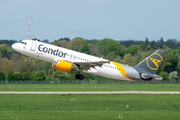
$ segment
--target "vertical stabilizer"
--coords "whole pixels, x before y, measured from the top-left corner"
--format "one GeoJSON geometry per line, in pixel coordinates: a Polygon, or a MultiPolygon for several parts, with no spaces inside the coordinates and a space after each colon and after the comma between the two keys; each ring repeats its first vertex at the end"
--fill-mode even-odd
{"type": "Polygon", "coordinates": [[[155,74],[163,60],[166,54],[166,51],[162,50],[159,50],[157,51],[148,57],[137,65],[135,67],[139,68],[145,71],[150,73],[155,74]]]}

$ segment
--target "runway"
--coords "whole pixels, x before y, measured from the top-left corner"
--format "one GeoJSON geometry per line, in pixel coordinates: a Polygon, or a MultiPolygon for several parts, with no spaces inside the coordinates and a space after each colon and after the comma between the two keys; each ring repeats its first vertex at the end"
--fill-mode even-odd
{"type": "Polygon", "coordinates": [[[0,94],[180,94],[180,91],[0,91],[0,94]]]}

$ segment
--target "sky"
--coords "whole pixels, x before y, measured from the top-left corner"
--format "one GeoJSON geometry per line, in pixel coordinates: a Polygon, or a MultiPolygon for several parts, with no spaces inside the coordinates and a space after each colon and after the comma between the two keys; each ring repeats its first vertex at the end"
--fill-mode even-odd
{"type": "Polygon", "coordinates": [[[30,28],[31,32],[31,38],[37,38],[41,40],[48,39],[49,41],[53,41],[56,39],[67,37],[71,39],[78,37],[82,37],[85,39],[96,39],[100,40],[104,38],[111,38],[115,40],[145,40],[146,36],[150,40],[159,40],[162,36],[164,40],[171,39],[175,39],[180,40],[180,0],[0,0],[0,39],[13,39],[18,40],[27,39],[28,29],[27,15],[30,14],[31,16],[31,24],[30,28]]]}

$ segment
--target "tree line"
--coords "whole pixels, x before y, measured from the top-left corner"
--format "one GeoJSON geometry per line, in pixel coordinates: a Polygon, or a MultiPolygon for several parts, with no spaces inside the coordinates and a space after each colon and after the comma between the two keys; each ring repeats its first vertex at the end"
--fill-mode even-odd
{"type": "MultiPolygon", "coordinates": [[[[43,42],[62,47],[77,51],[95,56],[104,58],[109,60],[114,61],[125,64],[131,66],[138,64],[140,62],[153,53],[158,49],[162,49],[168,51],[160,67],[156,73],[164,78],[164,80],[174,79],[177,80],[180,78],[180,56],[179,58],[180,50],[180,42],[175,39],[169,39],[165,41],[161,38],[158,40],[149,41],[147,37],[144,41],[140,40],[115,40],[107,38],[100,40],[92,39],[94,40],[87,40],[81,37],[77,37],[71,40],[68,38],[61,38],[50,43],[47,39],[41,41],[43,42]]],[[[76,71],[60,71],[56,70],[51,67],[51,63],[36,59],[33,59],[30,66],[27,66],[26,64],[29,58],[29,57],[22,54],[18,53],[11,48],[12,44],[19,41],[13,40],[0,40],[0,80],[67,80],[69,79],[73,80],[76,73],[76,71]]],[[[102,77],[96,77],[90,74],[85,74],[85,79],[90,80],[101,79],[105,79],[102,77]]],[[[40,41],[42,40],[37,40],[40,41]]]]}

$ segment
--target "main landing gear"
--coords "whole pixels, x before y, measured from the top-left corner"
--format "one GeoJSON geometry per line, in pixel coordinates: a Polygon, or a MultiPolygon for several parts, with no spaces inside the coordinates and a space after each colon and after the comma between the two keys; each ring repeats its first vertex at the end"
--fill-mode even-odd
{"type": "Polygon", "coordinates": [[[76,74],[75,78],[78,79],[82,80],[83,79],[83,75],[76,74]]]}
{"type": "Polygon", "coordinates": [[[32,59],[32,57],[30,57],[29,60],[29,62],[27,62],[27,65],[30,66],[30,63],[32,59]]]}
{"type": "Polygon", "coordinates": [[[82,73],[81,71],[81,75],[79,75],[79,70],[75,77],[77,79],[83,80],[82,79],[84,78],[82,74],[82,73]]]}

